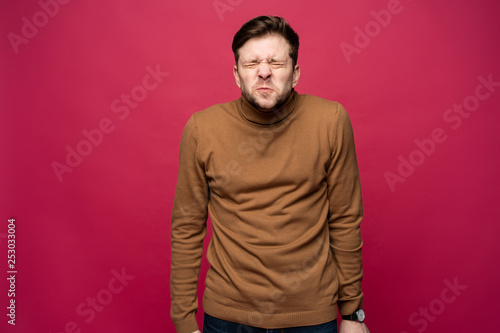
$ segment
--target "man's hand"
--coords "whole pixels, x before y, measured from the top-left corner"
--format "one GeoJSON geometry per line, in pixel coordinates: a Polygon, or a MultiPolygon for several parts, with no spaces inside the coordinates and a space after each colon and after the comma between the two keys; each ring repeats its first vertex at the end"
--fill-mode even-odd
{"type": "Polygon", "coordinates": [[[339,332],[340,333],[369,333],[369,331],[366,325],[366,324],[348,320],[342,320],[340,325],[339,332]]]}
{"type": "Polygon", "coordinates": [[[202,333],[198,330],[196,331],[192,333],[202,333]]]}

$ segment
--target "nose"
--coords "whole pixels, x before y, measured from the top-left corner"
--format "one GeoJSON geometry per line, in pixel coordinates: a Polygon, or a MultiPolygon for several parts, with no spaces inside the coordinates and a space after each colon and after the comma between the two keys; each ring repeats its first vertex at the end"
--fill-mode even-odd
{"type": "Polygon", "coordinates": [[[258,76],[264,80],[268,79],[270,77],[272,73],[271,74],[270,64],[266,62],[261,62],[258,67],[258,76]]]}

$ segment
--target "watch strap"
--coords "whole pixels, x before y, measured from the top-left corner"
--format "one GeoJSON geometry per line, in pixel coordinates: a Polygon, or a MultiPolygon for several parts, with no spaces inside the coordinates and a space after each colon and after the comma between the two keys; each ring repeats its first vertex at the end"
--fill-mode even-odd
{"type": "Polygon", "coordinates": [[[365,314],[363,309],[357,309],[353,314],[349,315],[342,315],[342,319],[345,320],[347,320],[359,322],[364,322],[365,318],[365,314]]]}
{"type": "Polygon", "coordinates": [[[350,315],[342,315],[342,319],[344,320],[357,321],[358,319],[356,312],[350,315]]]}

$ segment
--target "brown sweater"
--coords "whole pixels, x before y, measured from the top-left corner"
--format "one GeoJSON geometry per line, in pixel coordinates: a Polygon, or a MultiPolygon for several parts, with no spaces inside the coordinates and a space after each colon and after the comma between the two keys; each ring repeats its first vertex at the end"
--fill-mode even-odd
{"type": "Polygon", "coordinates": [[[180,147],[179,173],[172,216],[171,316],[178,333],[190,333],[198,329],[195,316],[198,307],[197,286],[208,212],[213,226],[213,235],[208,248],[207,258],[211,266],[207,274],[203,308],[207,314],[225,320],[268,329],[321,324],[337,317],[337,303],[342,314],[351,314],[362,305],[362,263],[360,225],[362,218],[362,200],[352,127],[345,109],[338,103],[294,92],[277,111],[265,113],[253,108],[245,98],[211,107],[193,115],[185,126],[180,147]]]}

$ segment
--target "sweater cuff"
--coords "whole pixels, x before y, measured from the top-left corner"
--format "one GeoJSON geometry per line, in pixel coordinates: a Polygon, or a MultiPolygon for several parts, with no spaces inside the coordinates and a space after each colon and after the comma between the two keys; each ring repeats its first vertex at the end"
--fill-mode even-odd
{"type": "Polygon", "coordinates": [[[190,314],[185,318],[181,320],[173,320],[176,330],[177,333],[191,333],[196,331],[199,330],[195,314],[190,314]]]}
{"type": "Polygon", "coordinates": [[[362,308],[363,298],[363,294],[362,294],[354,299],[353,299],[342,301],[339,300],[338,303],[339,310],[341,315],[349,315],[353,314],[356,310],[362,308]]]}

